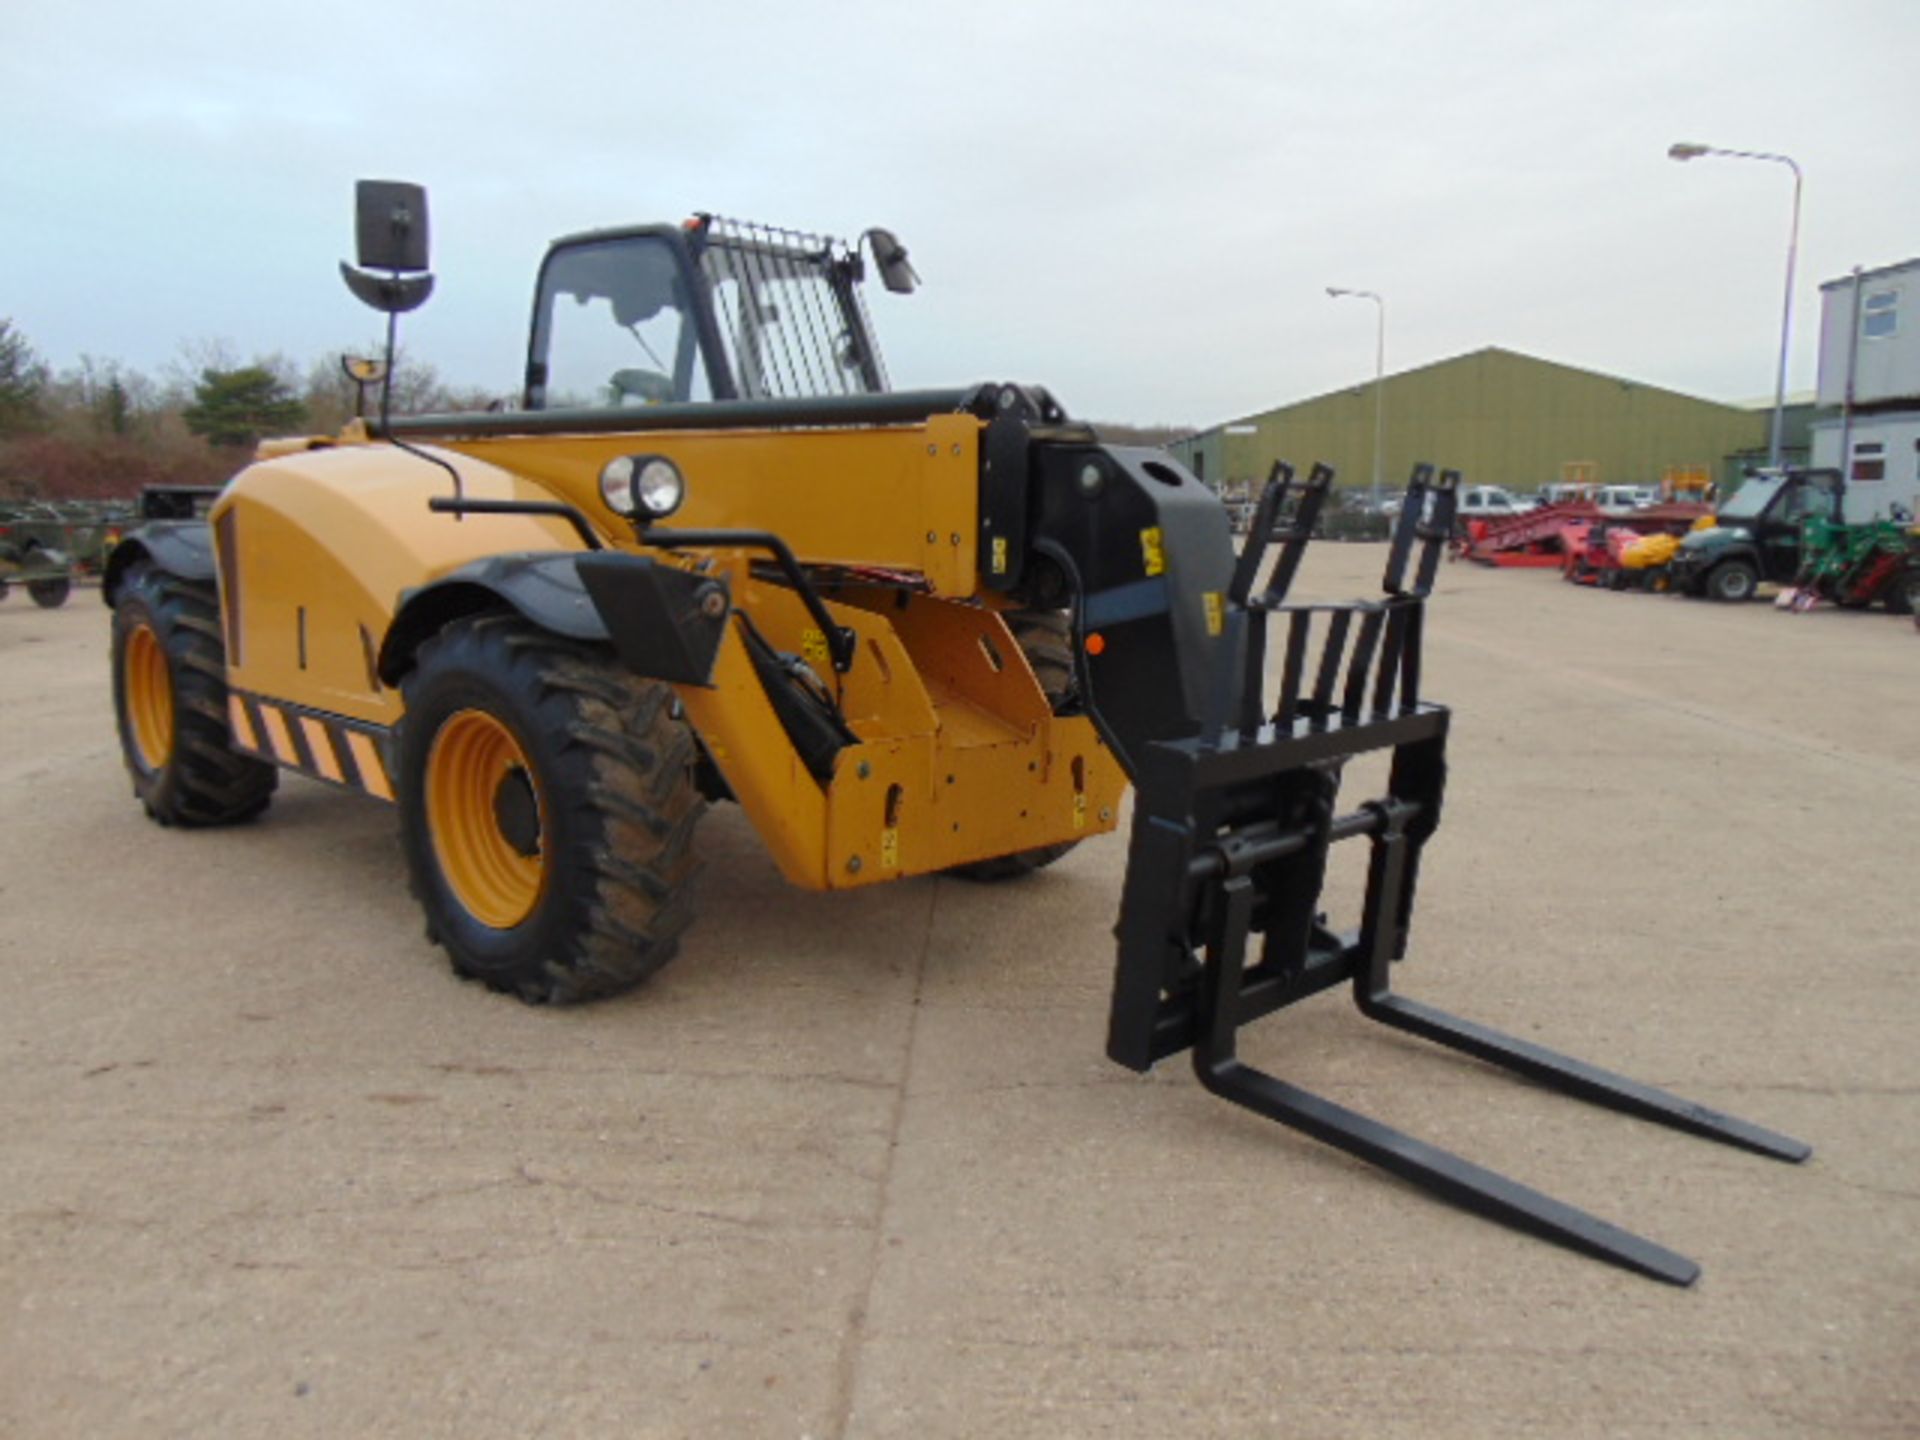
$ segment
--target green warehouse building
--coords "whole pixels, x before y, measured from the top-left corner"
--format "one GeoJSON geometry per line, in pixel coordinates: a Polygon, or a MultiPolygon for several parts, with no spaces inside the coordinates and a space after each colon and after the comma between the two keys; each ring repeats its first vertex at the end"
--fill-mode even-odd
{"type": "MultiPolygon", "coordinates": [[[[1765,460],[1769,411],[1719,403],[1498,348],[1488,348],[1385,377],[1383,488],[1398,491],[1418,460],[1459,470],[1468,484],[1493,484],[1528,493],[1562,479],[1565,466],[1579,464],[1601,483],[1657,485],[1669,467],[1703,468],[1725,488],[1746,464],[1765,460]]],[[[1169,448],[1189,469],[1215,487],[1258,484],[1280,458],[1302,468],[1319,459],[1335,466],[1342,489],[1367,488],[1372,481],[1376,388],[1369,382],[1212,427],[1169,448]]]]}

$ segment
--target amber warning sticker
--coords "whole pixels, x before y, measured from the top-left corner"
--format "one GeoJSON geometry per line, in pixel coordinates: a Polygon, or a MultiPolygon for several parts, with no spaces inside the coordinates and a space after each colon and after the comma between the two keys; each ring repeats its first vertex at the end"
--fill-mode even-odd
{"type": "Polygon", "coordinates": [[[899,848],[900,844],[900,836],[898,827],[883,828],[880,847],[880,862],[883,869],[890,870],[898,869],[900,862],[899,848]]]}
{"type": "Polygon", "coordinates": [[[1223,594],[1210,591],[1203,594],[1207,632],[1209,636],[1216,637],[1222,634],[1224,627],[1224,611],[1223,594]]]}
{"type": "Polygon", "coordinates": [[[1149,577],[1160,575],[1165,572],[1165,562],[1162,531],[1159,527],[1150,527],[1141,531],[1141,541],[1145,573],[1149,577]]]}
{"type": "Polygon", "coordinates": [[[994,536],[991,543],[991,568],[993,574],[1006,574],[1008,567],[1008,546],[1006,538],[1002,536],[994,536]]]}
{"type": "Polygon", "coordinates": [[[830,657],[825,635],[822,631],[816,628],[809,627],[802,630],[801,638],[801,655],[809,664],[820,666],[828,664],[830,657]]]}

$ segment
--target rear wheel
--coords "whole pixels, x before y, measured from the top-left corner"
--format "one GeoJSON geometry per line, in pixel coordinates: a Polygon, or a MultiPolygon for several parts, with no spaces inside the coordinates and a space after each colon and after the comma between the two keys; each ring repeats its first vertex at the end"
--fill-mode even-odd
{"type": "MultiPolygon", "coordinates": [[[[1071,621],[1067,612],[1052,610],[1014,611],[1006,616],[1009,627],[1056,714],[1077,694],[1073,663],[1071,621]]],[[[1021,877],[1056,862],[1074,848],[1078,841],[1069,841],[951,867],[946,873],[981,883],[1021,877]]]]}
{"type": "Polygon", "coordinates": [[[1920,565],[1910,565],[1908,569],[1893,579],[1886,588],[1885,602],[1888,610],[1896,614],[1911,614],[1916,616],[1916,623],[1920,623],[1920,565]]]}
{"type": "Polygon", "coordinates": [[[266,809],[278,779],[275,768],[232,751],[227,716],[228,694],[217,595],[212,583],[184,581],[141,563],[134,564],[121,582],[113,613],[112,648],[114,699],[123,754],[135,792],[152,818],[166,825],[209,826],[248,820],[266,809]]]}
{"type": "Polygon", "coordinates": [[[1705,593],[1716,601],[1735,603],[1750,600],[1756,592],[1758,581],[1757,571],[1748,561],[1737,559],[1729,559],[1721,562],[1711,571],[1706,580],[1705,593]]]}
{"type": "Polygon", "coordinates": [[[403,841],[413,889],[425,908],[429,937],[447,949],[455,972],[533,1003],[585,1001],[629,989],[671,960],[690,915],[685,892],[696,868],[690,838],[704,806],[693,785],[694,741],[664,684],[634,677],[606,650],[561,639],[514,616],[495,614],[456,621],[426,643],[403,686],[407,709],[401,737],[400,802],[403,841]]]}
{"type": "Polygon", "coordinates": [[[57,608],[65,604],[70,594],[72,584],[66,576],[35,580],[28,583],[29,594],[35,604],[42,608],[57,608]]]}

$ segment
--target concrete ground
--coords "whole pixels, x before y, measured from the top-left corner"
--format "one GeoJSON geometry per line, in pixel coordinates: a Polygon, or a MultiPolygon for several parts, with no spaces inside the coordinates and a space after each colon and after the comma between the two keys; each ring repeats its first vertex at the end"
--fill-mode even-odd
{"type": "MultiPolygon", "coordinates": [[[[422,937],[387,808],[291,779],[262,823],[216,834],[157,830],[127,794],[110,716],[104,612],[89,592],[60,612],[0,606],[0,1134],[0,1432],[11,1437],[906,1437],[1883,1436],[1920,1434],[1920,958],[1913,915],[1920,860],[1920,638],[1905,619],[1578,591],[1551,574],[1448,567],[1430,613],[1429,694],[1456,709],[1448,810],[1424,871],[1407,991],[1812,1141],[1812,1162],[1786,1166],[1592,1108],[1368,1023],[1335,994],[1264,1021],[1243,1047],[1259,1064],[1694,1256],[1706,1271],[1691,1291],[1656,1284],[1490,1224],[1205,1095],[1181,1062],[1139,1079],[1102,1058],[1123,837],[1091,843],[1031,882],[997,887],[922,880],[836,898],[789,891],[730,807],[708,817],[698,922],[673,968],[635,996],[579,1010],[535,1011],[456,980],[422,937]]],[[[1303,583],[1338,597],[1371,589],[1381,549],[1325,547],[1303,583]]]]}

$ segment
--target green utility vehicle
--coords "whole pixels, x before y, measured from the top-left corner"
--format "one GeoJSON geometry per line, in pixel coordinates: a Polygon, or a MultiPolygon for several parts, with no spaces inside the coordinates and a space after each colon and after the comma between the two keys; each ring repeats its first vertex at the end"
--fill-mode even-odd
{"type": "Polygon", "coordinates": [[[1837,470],[1792,468],[1754,473],[1715,513],[1713,526],[1687,534],[1668,568],[1673,589],[1730,603],[1752,599],[1763,580],[1788,585],[1799,574],[1802,564],[1802,531],[1809,519],[1840,523],[1845,486],[1837,470]]]}

